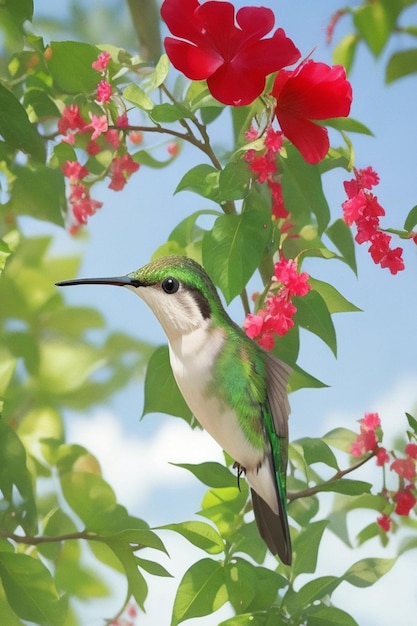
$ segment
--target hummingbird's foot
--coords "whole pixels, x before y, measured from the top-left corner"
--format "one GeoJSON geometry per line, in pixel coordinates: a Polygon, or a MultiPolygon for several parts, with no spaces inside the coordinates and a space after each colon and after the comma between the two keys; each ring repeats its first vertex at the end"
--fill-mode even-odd
{"type": "Polygon", "coordinates": [[[234,470],[236,467],[237,469],[237,483],[239,491],[240,491],[240,478],[242,474],[246,474],[246,468],[245,468],[238,463],[240,462],[235,461],[233,465],[234,470]]]}

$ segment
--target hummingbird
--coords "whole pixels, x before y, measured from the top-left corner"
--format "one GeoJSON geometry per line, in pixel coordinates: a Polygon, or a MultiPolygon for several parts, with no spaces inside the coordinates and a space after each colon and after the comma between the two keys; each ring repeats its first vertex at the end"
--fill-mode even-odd
{"type": "Polygon", "coordinates": [[[201,265],[186,256],[170,255],[153,261],[134,272],[119,277],[74,279],[57,282],[57,286],[92,284],[123,286],[137,294],[152,310],[168,338],[170,364],[179,389],[191,411],[202,426],[235,461],[239,478],[243,473],[250,486],[254,513],[259,532],[272,554],[279,556],[283,563],[290,565],[292,557],[291,544],[287,515],[286,476],[288,453],[288,416],[290,411],[287,395],[287,382],[291,370],[289,366],[261,348],[229,316],[210,277],[201,265]]]}

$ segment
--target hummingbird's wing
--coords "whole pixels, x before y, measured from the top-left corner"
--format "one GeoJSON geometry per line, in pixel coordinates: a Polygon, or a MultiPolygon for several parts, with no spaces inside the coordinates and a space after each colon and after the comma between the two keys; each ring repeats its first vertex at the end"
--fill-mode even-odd
{"type": "Polygon", "coordinates": [[[270,451],[267,458],[272,476],[275,476],[275,482],[278,511],[278,516],[274,513],[266,502],[252,489],[253,509],[260,534],[273,554],[277,554],[285,564],[291,564],[291,543],[287,517],[286,498],[286,474],[288,455],[288,418],[290,410],[286,388],[291,368],[268,353],[265,355],[267,390],[267,401],[264,414],[264,422],[270,445],[270,451]]]}

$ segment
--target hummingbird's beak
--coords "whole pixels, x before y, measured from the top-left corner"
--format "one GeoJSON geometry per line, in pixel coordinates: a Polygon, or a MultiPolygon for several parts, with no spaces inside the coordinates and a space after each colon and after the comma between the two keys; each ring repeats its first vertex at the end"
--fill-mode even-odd
{"type": "Polygon", "coordinates": [[[63,286],[69,286],[83,284],[113,285],[119,286],[132,287],[137,287],[141,286],[140,281],[134,279],[128,276],[122,276],[120,277],[94,278],[74,279],[56,282],[55,284],[60,287],[63,286]]]}

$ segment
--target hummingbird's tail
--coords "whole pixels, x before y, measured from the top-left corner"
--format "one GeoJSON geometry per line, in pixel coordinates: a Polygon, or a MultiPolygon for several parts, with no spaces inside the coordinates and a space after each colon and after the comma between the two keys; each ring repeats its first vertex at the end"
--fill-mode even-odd
{"type": "Polygon", "coordinates": [[[291,541],[289,531],[287,519],[285,512],[281,510],[281,516],[274,513],[268,504],[251,488],[252,501],[255,518],[259,532],[272,554],[278,555],[284,564],[291,565],[292,555],[291,541]]]}

